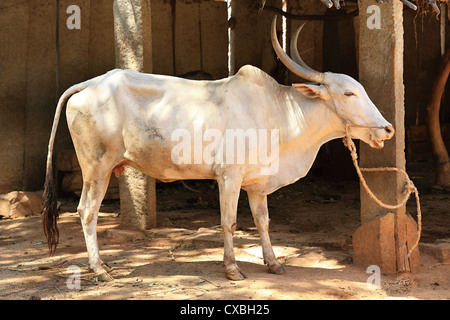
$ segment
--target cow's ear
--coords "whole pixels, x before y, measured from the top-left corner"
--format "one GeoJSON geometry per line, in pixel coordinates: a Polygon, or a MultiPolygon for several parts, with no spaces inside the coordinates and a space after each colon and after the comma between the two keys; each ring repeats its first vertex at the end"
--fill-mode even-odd
{"type": "Polygon", "coordinates": [[[318,84],[306,84],[302,83],[300,84],[292,84],[293,87],[298,91],[309,98],[319,98],[323,100],[329,100],[330,96],[328,91],[325,86],[318,84]]]}

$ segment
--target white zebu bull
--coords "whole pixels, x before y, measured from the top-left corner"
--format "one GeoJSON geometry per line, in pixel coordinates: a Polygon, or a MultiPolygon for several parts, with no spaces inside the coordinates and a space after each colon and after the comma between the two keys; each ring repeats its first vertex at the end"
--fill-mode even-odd
{"type": "MultiPolygon", "coordinates": [[[[226,277],[233,280],[240,280],[244,278],[236,263],[233,248],[233,233],[236,227],[237,206],[240,189],[247,191],[252,214],[260,235],[264,258],[270,272],[280,274],[285,272],[275,257],[268,234],[269,222],[267,202],[267,195],[284,186],[293,183],[307,174],[321,145],[335,138],[344,137],[345,123],[352,126],[352,137],[362,140],[375,148],[383,148],[383,140],[393,137],[394,129],[382,116],[359,83],[347,75],[317,72],[308,67],[300,58],[295,47],[298,33],[294,37],[294,44],[291,49],[295,62],[282,50],[276,37],[276,16],[272,25],[272,42],[277,55],[291,71],[315,84],[280,85],[267,74],[252,66],[245,66],[234,76],[216,81],[196,81],[167,76],[144,74],[127,70],[115,70],[69,88],[61,97],[57,107],[49,144],[45,193],[46,199],[43,215],[44,229],[51,254],[55,251],[58,241],[56,200],[52,176],[52,151],[59,118],[65,100],[69,98],[66,109],[68,125],[83,175],[83,188],[78,209],[86,242],[90,268],[103,280],[108,280],[109,276],[99,255],[96,231],[98,212],[112,172],[121,173],[124,166],[131,166],[154,178],[164,181],[184,179],[215,179],[219,185],[221,218],[224,235],[224,260],[226,277]],[[279,129],[279,146],[277,157],[271,157],[271,163],[207,163],[178,164],[172,161],[172,151],[179,141],[172,141],[172,133],[178,129],[186,129],[193,137],[195,128],[219,130],[223,135],[227,129],[279,129]],[[277,170],[269,174],[261,174],[261,169],[277,162],[277,170]]],[[[226,149],[224,138],[212,152],[218,152],[218,148],[226,149]]]]}

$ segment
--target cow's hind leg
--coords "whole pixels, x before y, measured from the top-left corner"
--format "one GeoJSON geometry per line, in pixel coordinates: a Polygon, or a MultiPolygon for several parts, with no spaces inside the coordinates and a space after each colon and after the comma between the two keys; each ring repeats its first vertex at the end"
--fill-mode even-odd
{"type": "Polygon", "coordinates": [[[286,272],[277,260],[274,253],[269,236],[269,219],[267,203],[267,196],[265,195],[253,194],[248,192],[249,203],[254,220],[256,226],[260,235],[261,242],[263,253],[264,260],[268,267],[270,272],[276,274],[283,274],[286,272]]]}
{"type": "Polygon", "coordinates": [[[233,244],[233,235],[236,228],[237,207],[240,190],[241,180],[236,178],[226,177],[216,181],[218,182],[220,199],[221,223],[224,234],[224,257],[225,273],[228,279],[233,280],[242,280],[246,277],[240,270],[236,263],[235,258],[233,244]]]}
{"type": "Polygon", "coordinates": [[[78,209],[81,221],[87,249],[90,267],[98,277],[98,280],[103,281],[109,281],[113,279],[108,273],[102,260],[100,259],[99,250],[97,239],[97,233],[96,229],[97,225],[98,213],[108,185],[111,172],[99,176],[98,171],[95,177],[84,177],[83,189],[78,209]]]}

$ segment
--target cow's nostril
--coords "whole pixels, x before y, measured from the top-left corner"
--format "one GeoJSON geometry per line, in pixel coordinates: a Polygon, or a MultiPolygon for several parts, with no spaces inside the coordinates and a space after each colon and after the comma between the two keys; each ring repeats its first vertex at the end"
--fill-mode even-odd
{"type": "Polygon", "coordinates": [[[388,126],[384,127],[385,131],[389,134],[392,134],[394,131],[393,127],[391,126],[388,126]]]}

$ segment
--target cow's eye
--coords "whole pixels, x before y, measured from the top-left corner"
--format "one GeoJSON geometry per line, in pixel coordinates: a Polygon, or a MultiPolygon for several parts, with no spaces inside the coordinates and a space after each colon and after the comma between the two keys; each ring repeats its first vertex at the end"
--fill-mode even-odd
{"type": "Polygon", "coordinates": [[[345,92],[344,95],[349,97],[350,96],[355,96],[357,95],[352,92],[348,91],[349,92],[345,92]]]}

